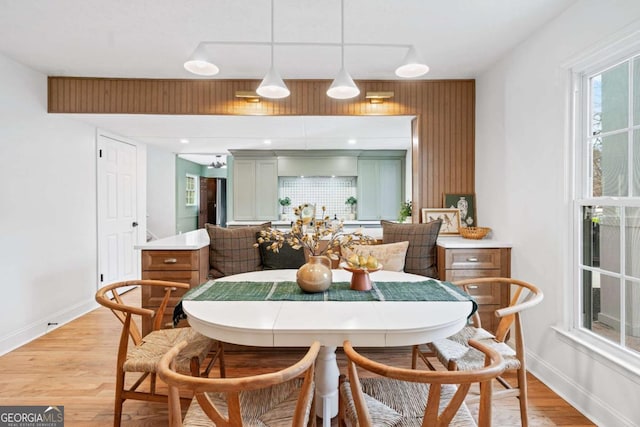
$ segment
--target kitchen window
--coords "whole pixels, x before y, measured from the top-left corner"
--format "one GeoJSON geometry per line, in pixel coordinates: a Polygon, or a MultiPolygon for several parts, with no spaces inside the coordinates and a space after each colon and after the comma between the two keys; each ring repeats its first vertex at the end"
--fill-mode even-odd
{"type": "Polygon", "coordinates": [[[186,206],[198,206],[198,176],[190,174],[186,174],[186,186],[185,190],[186,202],[186,206]]]}
{"type": "Polygon", "coordinates": [[[573,229],[576,288],[573,321],[574,328],[585,334],[591,344],[610,353],[640,359],[640,48],[635,53],[608,63],[599,63],[594,67],[575,74],[576,88],[575,114],[576,120],[574,223],[573,229]]]}

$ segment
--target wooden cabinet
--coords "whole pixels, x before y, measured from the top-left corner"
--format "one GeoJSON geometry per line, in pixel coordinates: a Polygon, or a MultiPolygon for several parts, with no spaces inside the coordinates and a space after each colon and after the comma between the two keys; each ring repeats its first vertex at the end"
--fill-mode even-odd
{"type": "Polygon", "coordinates": [[[233,166],[233,206],[234,220],[278,220],[278,169],[276,159],[240,159],[234,159],[233,166]]]}
{"type": "Polygon", "coordinates": [[[357,205],[358,219],[363,220],[394,220],[398,218],[402,196],[403,181],[402,176],[402,161],[398,159],[359,159],[358,164],[358,200],[357,205]]]}
{"type": "MultiPolygon", "coordinates": [[[[207,246],[200,249],[188,250],[142,250],[142,279],[162,280],[187,283],[194,287],[206,281],[208,276],[209,266],[209,248],[207,246]]],[[[157,309],[164,294],[163,289],[146,287],[142,289],[141,304],[143,308],[157,309]]],[[[173,292],[164,316],[163,325],[171,326],[173,309],[187,290],[180,289],[173,292]]],[[[150,319],[144,317],[142,327],[143,334],[150,332],[152,328],[152,323],[150,319]]],[[[182,321],[180,326],[185,326],[186,322],[182,321]]]]}
{"type": "MultiPolygon", "coordinates": [[[[437,258],[439,279],[454,282],[460,280],[484,277],[510,277],[510,265],[511,247],[490,247],[490,243],[483,242],[477,247],[470,247],[468,243],[461,247],[455,247],[455,245],[437,245],[437,258]]],[[[474,296],[478,304],[478,309],[483,327],[488,330],[494,332],[499,320],[494,314],[494,310],[509,305],[509,287],[499,284],[492,284],[491,286],[483,285],[470,288],[469,293],[474,296]]]]}

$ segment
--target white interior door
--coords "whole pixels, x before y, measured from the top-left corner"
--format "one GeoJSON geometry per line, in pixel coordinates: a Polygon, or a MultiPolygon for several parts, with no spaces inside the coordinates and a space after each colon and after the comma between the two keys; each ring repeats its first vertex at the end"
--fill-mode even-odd
{"type": "Polygon", "coordinates": [[[98,242],[99,266],[98,281],[100,286],[118,281],[135,279],[139,276],[138,271],[138,255],[134,247],[137,243],[138,228],[137,207],[137,146],[102,135],[98,135],[97,147],[98,151],[98,179],[98,242]]]}

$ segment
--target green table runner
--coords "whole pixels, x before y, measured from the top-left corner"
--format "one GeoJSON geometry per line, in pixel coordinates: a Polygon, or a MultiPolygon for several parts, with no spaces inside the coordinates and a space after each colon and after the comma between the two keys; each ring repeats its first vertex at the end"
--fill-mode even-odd
{"type": "Polygon", "coordinates": [[[473,305],[473,313],[477,309],[477,305],[473,298],[451,283],[434,280],[425,280],[417,282],[386,282],[378,281],[372,283],[372,289],[368,291],[360,291],[350,290],[350,282],[334,282],[328,290],[320,293],[307,293],[301,290],[297,283],[292,281],[275,282],[209,281],[189,291],[182,299],[189,301],[471,301],[473,305]]]}

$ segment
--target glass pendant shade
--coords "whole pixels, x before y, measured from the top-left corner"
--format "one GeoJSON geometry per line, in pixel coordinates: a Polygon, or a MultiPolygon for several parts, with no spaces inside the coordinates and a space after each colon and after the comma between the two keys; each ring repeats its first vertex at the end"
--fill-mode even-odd
{"type": "Polygon", "coordinates": [[[358,96],[360,93],[360,91],[349,74],[343,66],[340,71],[328,90],[326,92],[329,97],[336,99],[349,99],[358,96]]]}
{"type": "Polygon", "coordinates": [[[407,78],[419,77],[425,74],[429,71],[429,67],[421,60],[414,46],[411,46],[408,52],[403,61],[402,65],[395,70],[395,74],[400,77],[407,78]]]}
{"type": "Polygon", "coordinates": [[[290,92],[283,80],[273,66],[272,66],[256,91],[261,97],[275,99],[284,98],[290,95],[290,92]]]}
{"type": "Polygon", "coordinates": [[[184,68],[188,71],[194,74],[198,75],[207,76],[211,76],[215,75],[219,73],[219,69],[211,60],[205,51],[202,46],[198,48],[184,64],[184,68]]]}

